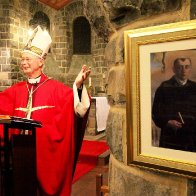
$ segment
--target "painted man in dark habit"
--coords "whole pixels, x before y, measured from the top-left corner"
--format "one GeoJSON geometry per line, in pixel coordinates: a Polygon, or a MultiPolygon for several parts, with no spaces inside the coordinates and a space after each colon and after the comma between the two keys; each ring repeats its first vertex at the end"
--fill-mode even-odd
{"type": "Polygon", "coordinates": [[[190,80],[189,76],[191,72],[191,59],[184,57],[175,59],[173,66],[173,70],[174,74],[169,80],[165,81],[160,85],[156,91],[154,100],[153,104],[152,113],[153,119],[155,123],[161,130],[160,143],[160,147],[173,149],[194,152],[196,152],[196,82],[190,80]]]}

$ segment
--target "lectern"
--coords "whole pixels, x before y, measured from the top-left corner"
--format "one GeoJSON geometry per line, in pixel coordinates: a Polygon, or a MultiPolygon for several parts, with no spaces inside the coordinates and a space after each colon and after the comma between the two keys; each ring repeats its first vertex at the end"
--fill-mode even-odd
{"type": "Polygon", "coordinates": [[[1,184],[0,182],[1,188],[0,195],[5,196],[36,196],[37,189],[36,170],[36,128],[42,126],[40,122],[34,120],[16,117],[4,116],[0,116],[0,122],[3,126],[3,135],[4,133],[3,141],[3,145],[1,148],[1,184]],[[9,136],[10,129],[18,129],[25,133],[29,130],[31,134],[21,134],[9,136]]]}

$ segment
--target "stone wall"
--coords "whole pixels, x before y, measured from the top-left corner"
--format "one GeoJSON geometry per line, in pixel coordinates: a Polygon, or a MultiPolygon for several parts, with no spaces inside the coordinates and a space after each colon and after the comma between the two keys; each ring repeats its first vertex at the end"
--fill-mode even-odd
{"type": "Polygon", "coordinates": [[[10,51],[8,47],[8,43],[9,37],[8,35],[9,31],[9,21],[10,21],[8,9],[8,4],[2,2],[1,4],[0,2],[0,79],[1,77],[0,84],[0,90],[3,90],[5,87],[11,85],[8,83],[9,71],[8,73],[6,66],[7,68],[10,64],[8,61],[7,56],[10,56],[10,51]]]}
{"type": "MultiPolygon", "coordinates": [[[[65,7],[56,12],[52,12],[53,16],[48,11],[44,10],[47,15],[50,16],[51,24],[51,33],[53,40],[52,49],[52,56],[54,60],[56,69],[59,69],[59,74],[53,75],[54,71],[52,67],[46,69],[49,76],[50,74],[57,79],[65,83],[70,86],[72,86],[77,74],[80,70],[83,64],[86,64],[92,68],[92,72],[91,74],[93,87],[100,87],[105,86],[106,81],[102,74],[107,74],[108,70],[104,60],[104,50],[107,42],[95,32],[93,28],[91,28],[91,54],[85,55],[73,55],[73,23],[76,18],[82,16],[86,17],[85,14],[83,1],[75,1],[69,4],[65,7]]],[[[49,65],[52,62],[48,61],[49,65]]]]}
{"type": "Polygon", "coordinates": [[[0,66],[0,77],[1,75],[0,84],[1,90],[4,89],[20,80],[25,79],[19,69],[19,63],[20,52],[27,40],[30,20],[33,18],[34,14],[40,11],[45,13],[48,17],[50,21],[50,33],[53,41],[51,51],[48,56],[44,72],[48,75],[65,83],[70,86],[72,86],[74,80],[81,68],[82,64],[86,64],[92,67],[92,83],[93,87],[101,87],[105,86],[106,80],[102,74],[107,75],[108,70],[104,60],[104,52],[107,41],[96,33],[92,27],[91,30],[91,55],[81,55],[73,56],[73,22],[77,17],[84,16],[85,18],[83,1],[79,0],[69,4],[65,7],[57,11],[35,0],[26,1],[18,0],[9,1],[7,0],[2,0],[0,3],[0,18],[1,22],[0,26],[1,30],[0,33],[1,37],[0,48],[1,61],[0,66]],[[72,65],[78,68],[73,71],[72,65]]]}
{"type": "Polygon", "coordinates": [[[84,16],[86,17],[85,12],[86,7],[85,6],[83,2],[84,1],[77,1],[72,3],[64,8],[65,15],[67,16],[66,21],[68,21],[69,42],[70,46],[69,47],[69,58],[68,62],[70,67],[68,71],[68,84],[72,84],[76,76],[76,73],[78,73],[80,69],[83,64],[88,64],[86,65],[91,66],[92,70],[91,76],[92,78],[92,84],[94,88],[97,87],[105,86],[105,78],[102,77],[102,74],[108,71],[108,70],[105,64],[104,57],[104,50],[107,42],[95,32],[92,26],[91,27],[91,54],[89,55],[73,55],[73,43],[72,39],[73,31],[73,22],[77,17],[84,16]],[[74,75],[73,73],[73,68],[75,73],[74,75]]]}
{"type": "Polygon", "coordinates": [[[0,32],[1,38],[0,43],[0,49],[1,51],[0,56],[1,62],[0,66],[1,70],[0,72],[1,76],[0,82],[1,90],[2,90],[13,84],[18,81],[21,76],[18,65],[19,61],[19,52],[20,48],[22,45],[26,36],[24,36],[28,33],[24,30],[25,26],[27,27],[27,23],[25,22],[28,17],[29,13],[27,13],[27,7],[23,6],[24,7],[20,7],[20,5],[18,1],[17,5],[13,2],[12,4],[8,3],[10,2],[5,0],[0,2],[0,21],[1,19],[0,28],[1,28],[0,32]],[[23,16],[23,20],[21,20],[21,16],[23,16]],[[20,13],[19,11],[20,8],[20,13]]]}
{"type": "Polygon", "coordinates": [[[1,52],[0,53],[0,81],[0,91],[10,86],[15,83],[24,79],[24,76],[20,70],[20,52],[24,47],[26,43],[28,38],[29,22],[39,5],[39,9],[43,9],[42,5],[39,4],[32,0],[28,1],[29,0],[15,0],[11,1],[5,0],[0,1],[0,18],[1,22],[0,27],[0,33],[1,37],[0,44],[1,42],[0,48],[1,52]]]}

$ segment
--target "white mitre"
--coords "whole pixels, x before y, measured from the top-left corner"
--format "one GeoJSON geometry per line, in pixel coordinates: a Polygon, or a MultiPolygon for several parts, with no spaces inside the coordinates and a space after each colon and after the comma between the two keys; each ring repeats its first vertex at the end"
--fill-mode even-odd
{"type": "Polygon", "coordinates": [[[31,37],[29,39],[23,51],[23,52],[27,52],[37,56],[45,59],[46,56],[48,52],[52,42],[52,40],[48,32],[49,31],[44,30],[39,26],[37,26],[33,31],[33,33],[31,37]]]}

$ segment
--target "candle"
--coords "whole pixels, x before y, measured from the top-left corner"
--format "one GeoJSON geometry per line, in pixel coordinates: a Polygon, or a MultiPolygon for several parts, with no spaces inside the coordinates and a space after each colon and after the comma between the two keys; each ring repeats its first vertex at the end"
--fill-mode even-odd
{"type": "Polygon", "coordinates": [[[89,88],[91,85],[91,77],[89,77],[89,88]]]}

